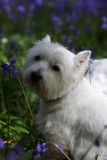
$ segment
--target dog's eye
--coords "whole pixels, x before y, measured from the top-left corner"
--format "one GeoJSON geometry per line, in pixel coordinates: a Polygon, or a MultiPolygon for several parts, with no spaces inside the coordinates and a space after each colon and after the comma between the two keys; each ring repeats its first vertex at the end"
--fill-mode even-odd
{"type": "Polygon", "coordinates": [[[58,66],[56,65],[55,64],[52,68],[53,70],[57,72],[58,71],[60,70],[58,66]]]}
{"type": "Polygon", "coordinates": [[[40,61],[40,57],[41,58],[38,54],[35,58],[35,61],[40,61]]]}

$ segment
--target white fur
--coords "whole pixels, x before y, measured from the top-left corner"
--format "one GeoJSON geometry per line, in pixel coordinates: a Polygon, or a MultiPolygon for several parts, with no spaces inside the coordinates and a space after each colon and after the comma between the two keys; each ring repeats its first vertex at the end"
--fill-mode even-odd
{"type": "MultiPolygon", "coordinates": [[[[92,64],[91,66],[90,64],[90,69],[92,72],[91,79],[91,83],[94,87],[94,88],[103,93],[107,95],[107,59],[102,59],[98,60],[94,60],[92,64]]],[[[87,72],[86,77],[90,82],[90,77],[88,73],[87,72]]]]}
{"type": "MultiPolygon", "coordinates": [[[[75,160],[94,160],[95,155],[100,153],[99,160],[106,160],[107,158],[105,155],[107,155],[107,130],[104,128],[107,123],[107,97],[103,94],[94,89],[84,76],[86,69],[88,65],[88,61],[90,57],[90,51],[84,51],[79,53],[75,55],[62,46],[57,43],[52,43],[49,36],[47,36],[41,40],[43,41],[36,42],[35,46],[29,50],[27,56],[23,71],[23,77],[25,85],[31,90],[38,94],[41,98],[40,105],[40,110],[37,116],[37,123],[39,132],[43,135],[47,142],[52,142],[64,146],[66,153],[69,151],[75,160]],[[40,81],[32,83],[31,76],[31,72],[39,72],[42,77],[40,81]],[[100,135],[100,147],[95,146],[94,142],[98,137],[100,135]],[[55,72],[53,69],[54,64],[58,66],[60,70],[55,72]],[[40,55],[40,60],[35,62],[35,56],[40,55]]],[[[62,154],[53,146],[49,146],[48,153],[48,160],[61,160],[62,154]]]]}

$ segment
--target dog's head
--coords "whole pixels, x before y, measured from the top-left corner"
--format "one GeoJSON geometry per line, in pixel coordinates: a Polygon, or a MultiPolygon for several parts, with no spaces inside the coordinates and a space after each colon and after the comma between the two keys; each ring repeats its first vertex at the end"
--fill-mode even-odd
{"type": "Polygon", "coordinates": [[[65,94],[71,89],[75,87],[77,84],[83,77],[88,64],[88,61],[90,57],[90,51],[85,51],[81,52],[76,55],[73,54],[60,44],[51,42],[50,38],[48,35],[40,41],[36,42],[33,48],[31,48],[28,52],[23,70],[23,77],[24,83],[27,87],[28,88],[33,91],[41,97],[47,100],[51,100],[59,98],[65,94]]]}

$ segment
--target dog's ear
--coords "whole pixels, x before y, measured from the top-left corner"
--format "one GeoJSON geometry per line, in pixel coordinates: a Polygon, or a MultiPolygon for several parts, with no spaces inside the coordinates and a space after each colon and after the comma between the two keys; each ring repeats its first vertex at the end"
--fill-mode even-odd
{"type": "Polygon", "coordinates": [[[42,40],[46,42],[51,42],[50,36],[48,35],[46,35],[42,40]]]}
{"type": "Polygon", "coordinates": [[[82,65],[83,64],[87,64],[88,66],[88,62],[90,58],[91,52],[91,51],[86,50],[81,52],[80,52],[74,57],[74,61],[78,67],[82,65]]]}

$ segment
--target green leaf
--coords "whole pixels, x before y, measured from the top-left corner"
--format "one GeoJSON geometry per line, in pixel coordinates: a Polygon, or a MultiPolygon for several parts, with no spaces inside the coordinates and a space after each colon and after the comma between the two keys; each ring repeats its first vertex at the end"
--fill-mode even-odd
{"type": "Polygon", "coordinates": [[[29,134],[29,132],[24,128],[20,126],[13,126],[15,127],[13,128],[19,132],[21,132],[29,134]]]}
{"type": "Polygon", "coordinates": [[[32,150],[28,150],[21,159],[22,160],[31,160],[32,158],[32,153],[36,150],[34,149],[30,149],[32,150]]]}
{"type": "Polygon", "coordinates": [[[98,160],[98,158],[100,154],[98,154],[95,156],[95,160],[98,160]]]}

